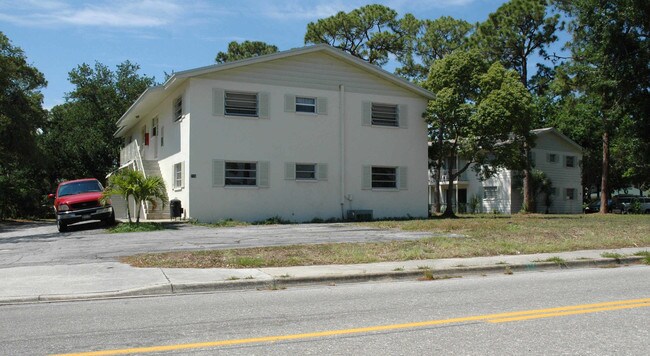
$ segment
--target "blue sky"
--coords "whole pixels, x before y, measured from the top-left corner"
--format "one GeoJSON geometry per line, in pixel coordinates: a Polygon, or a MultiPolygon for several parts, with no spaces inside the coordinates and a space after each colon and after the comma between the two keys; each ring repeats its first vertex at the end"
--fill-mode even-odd
{"type": "Polygon", "coordinates": [[[380,3],[396,10],[401,15],[411,13],[421,19],[433,19],[443,16],[461,18],[473,23],[483,21],[502,4],[505,0],[409,0],[364,1],[354,0],[187,0],[107,0],[85,1],[61,0],[0,0],[0,30],[17,46],[22,48],[31,64],[43,72],[49,85],[42,91],[45,97],[44,104],[47,109],[64,102],[65,93],[73,89],[67,80],[69,71],[82,63],[93,64],[98,61],[112,68],[127,59],[142,66],[140,73],[156,77],[156,81],[163,81],[165,72],[179,71],[212,64],[217,53],[226,50],[229,41],[258,40],[277,45],[281,51],[303,46],[307,23],[335,14],[339,11],[348,11],[370,3],[380,3]]]}

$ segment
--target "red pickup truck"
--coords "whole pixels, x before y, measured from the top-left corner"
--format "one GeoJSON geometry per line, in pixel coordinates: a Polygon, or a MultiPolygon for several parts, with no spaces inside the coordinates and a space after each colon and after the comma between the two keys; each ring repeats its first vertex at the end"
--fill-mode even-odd
{"type": "Polygon", "coordinates": [[[103,189],[102,185],[97,179],[91,178],[67,181],[60,183],[55,194],[50,194],[49,197],[54,199],[54,207],[56,215],[57,229],[61,232],[65,232],[70,224],[83,221],[96,220],[100,220],[110,225],[115,224],[115,214],[110,201],[102,202],[101,200],[103,189]]]}

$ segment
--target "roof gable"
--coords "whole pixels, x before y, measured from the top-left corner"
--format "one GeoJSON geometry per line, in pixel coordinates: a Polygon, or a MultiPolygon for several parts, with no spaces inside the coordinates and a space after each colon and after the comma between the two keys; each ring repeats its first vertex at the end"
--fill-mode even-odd
{"type": "Polygon", "coordinates": [[[582,153],[583,149],[582,147],[553,127],[531,130],[531,132],[537,136],[535,148],[547,150],[566,151],[582,153]]]}

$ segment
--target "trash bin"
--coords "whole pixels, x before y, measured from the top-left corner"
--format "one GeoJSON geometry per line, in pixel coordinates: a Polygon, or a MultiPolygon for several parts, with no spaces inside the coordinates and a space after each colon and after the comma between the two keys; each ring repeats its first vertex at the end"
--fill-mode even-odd
{"type": "Polygon", "coordinates": [[[176,218],[180,218],[182,215],[182,207],[181,202],[180,200],[175,198],[170,201],[170,216],[172,219],[176,218]]]}

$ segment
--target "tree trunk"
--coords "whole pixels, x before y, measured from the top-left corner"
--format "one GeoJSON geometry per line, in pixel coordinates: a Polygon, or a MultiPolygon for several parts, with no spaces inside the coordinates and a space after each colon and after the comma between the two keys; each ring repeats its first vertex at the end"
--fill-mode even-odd
{"type": "Polygon", "coordinates": [[[136,200],[136,224],[139,224],[140,220],[141,207],[142,203],[143,202],[137,202],[136,200]]]}
{"type": "Polygon", "coordinates": [[[523,171],[524,175],[523,182],[523,202],[522,211],[526,213],[530,213],[534,211],[533,200],[533,195],[531,191],[531,181],[532,177],[531,173],[530,154],[530,149],[527,143],[524,146],[524,153],[526,158],[525,167],[523,171]]]}
{"type": "Polygon", "coordinates": [[[605,215],[608,211],[608,207],[607,205],[609,194],[608,184],[609,158],[609,133],[607,129],[605,129],[602,137],[603,143],[603,147],[601,185],[601,194],[600,199],[601,203],[600,208],[600,213],[605,215]]]}
{"type": "Polygon", "coordinates": [[[448,188],[446,192],[446,207],[445,211],[442,216],[446,218],[456,218],[456,216],[453,210],[452,201],[453,203],[454,184],[455,176],[451,174],[451,170],[449,170],[450,172],[448,176],[449,183],[448,188]]]}
{"type": "Polygon", "coordinates": [[[434,185],[433,204],[434,212],[436,213],[440,213],[441,209],[440,194],[440,180],[441,176],[440,167],[439,167],[434,170],[434,185]]]}

